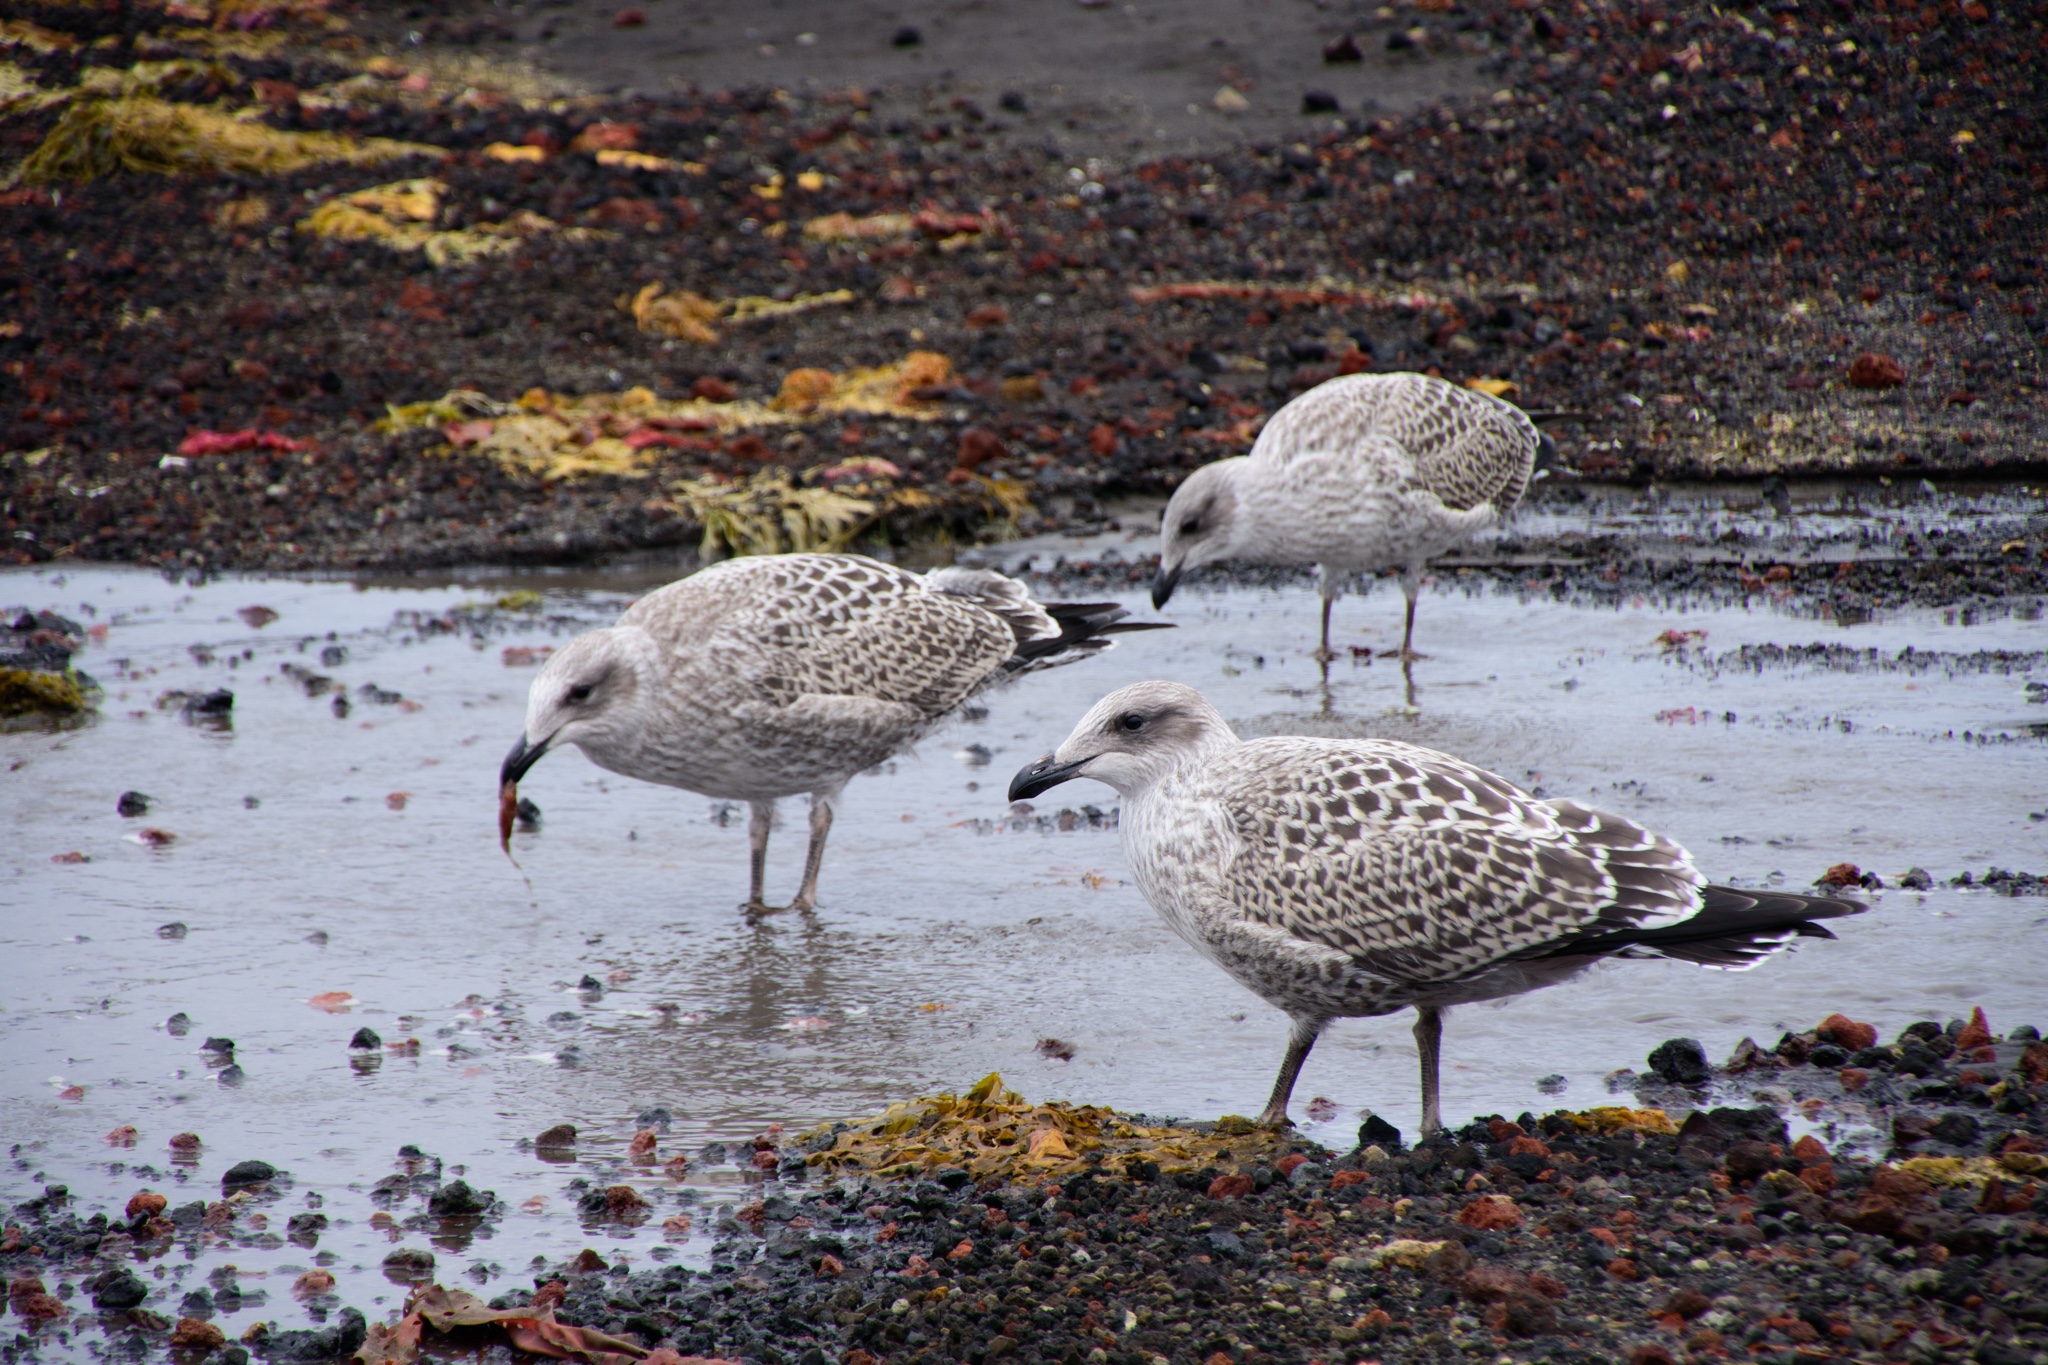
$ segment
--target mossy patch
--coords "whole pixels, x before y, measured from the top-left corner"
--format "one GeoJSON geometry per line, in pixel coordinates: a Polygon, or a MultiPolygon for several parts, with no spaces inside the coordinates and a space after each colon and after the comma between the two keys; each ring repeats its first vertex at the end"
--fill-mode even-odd
{"type": "Polygon", "coordinates": [[[11,719],[40,715],[57,716],[74,716],[88,709],[90,701],[86,688],[73,678],[63,674],[17,668],[0,668],[0,718],[11,719]]]}

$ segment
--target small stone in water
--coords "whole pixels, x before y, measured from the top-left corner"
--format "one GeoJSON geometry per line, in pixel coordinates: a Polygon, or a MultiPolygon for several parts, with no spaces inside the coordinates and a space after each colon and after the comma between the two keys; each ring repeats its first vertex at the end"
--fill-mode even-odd
{"type": "Polygon", "coordinates": [[[1649,1068],[1662,1079],[1672,1084],[1697,1085],[1705,1083],[1712,1074],[1702,1046],[1697,1040],[1679,1038],[1665,1041],[1650,1053],[1648,1060],[1649,1068]]]}

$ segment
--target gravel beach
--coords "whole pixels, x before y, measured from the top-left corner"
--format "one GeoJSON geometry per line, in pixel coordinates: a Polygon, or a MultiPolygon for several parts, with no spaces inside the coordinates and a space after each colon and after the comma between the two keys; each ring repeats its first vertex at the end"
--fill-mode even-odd
{"type": "MultiPolygon", "coordinates": [[[[532,1287],[481,1299],[436,1287],[406,1305],[450,1326],[423,1332],[428,1357],[497,1358],[538,1320],[569,1358],[790,1362],[1193,1362],[1289,1365],[1318,1360],[1791,1361],[2038,1362],[2048,1350],[2048,1234],[2038,1202],[2048,1050],[2030,1026],[1996,1037],[1979,1011],[1968,1020],[1916,1022],[1882,1045],[1871,1025],[1835,1015],[1766,1049],[1746,1040],[1720,1068],[1682,1038],[1653,1051],[1643,1072],[1611,1076],[1612,1107],[1482,1119],[1412,1150],[1385,1121],[1368,1117],[1354,1151],[1336,1152],[1232,1118],[1194,1124],[1025,1100],[989,1076],[971,1091],[900,1104],[881,1116],[695,1155],[752,1171],[737,1198],[713,1204],[694,1188],[652,1202],[631,1186],[570,1180],[587,1225],[707,1222],[716,1238],[707,1267],[612,1264],[590,1249],[533,1267],[532,1287]]],[[[207,1325],[221,1295],[240,1294],[232,1267],[184,1293],[165,1267],[218,1247],[284,1236],[312,1252],[326,1223],[319,1197],[259,1160],[224,1175],[221,1196],[140,1191],[123,1211],[75,1209],[59,1186],[8,1211],[1,1255],[17,1329],[0,1354],[22,1361],[92,1356],[244,1359],[402,1361],[420,1355],[419,1317],[411,1334],[322,1295],[333,1279],[309,1268],[291,1292],[333,1315],[322,1330],[250,1330],[235,1344],[207,1325]]],[[[409,1146],[379,1188],[381,1216],[457,1255],[506,1213],[503,1202],[443,1173],[441,1159],[409,1146]]],[[[387,1279],[424,1286],[434,1277],[434,1254],[403,1251],[385,1261],[387,1279]]],[[[138,1183],[163,1184],[165,1172],[137,1167],[138,1183]]],[[[572,1128],[536,1140],[574,1143],[572,1128]]]]}
{"type": "MultiPolygon", "coordinates": [[[[1289,15],[1248,75],[1241,28],[1202,43],[1203,10],[1161,38],[1200,118],[1147,133],[1137,112],[1087,119],[959,56],[882,81],[897,25],[832,37],[876,83],[773,81],[759,58],[663,69],[681,14],[568,7],[508,24],[493,11],[369,12],[276,9],[209,29],[143,4],[107,12],[25,3],[6,42],[23,93],[0,109],[17,179],[0,200],[11,301],[0,321],[5,554],[20,564],[67,556],[184,567],[347,568],[577,560],[694,542],[741,489],[754,516],[842,494],[799,539],[912,541],[1088,522],[1104,497],[1164,491],[1192,466],[1245,448],[1263,417],[1293,393],[1347,369],[1423,369],[1490,385],[1546,417],[1568,480],[1761,479],[1803,474],[2029,477],[2040,461],[2043,196],[2038,12],[2025,8],[1552,10],[1431,4],[1289,15]],[[817,379],[929,356],[884,402],[834,406],[817,379]],[[611,94],[577,89],[598,56],[541,67],[561,26],[608,45],[611,94]],[[216,115],[277,138],[223,151],[216,115]],[[86,131],[123,112],[139,121],[112,152],[86,131]],[[1367,109],[1357,87],[1411,93],[1367,109]],[[195,166],[166,177],[119,166],[195,166]]],[[[1114,92],[1143,52],[1104,42],[1072,70],[1114,92]]]]}

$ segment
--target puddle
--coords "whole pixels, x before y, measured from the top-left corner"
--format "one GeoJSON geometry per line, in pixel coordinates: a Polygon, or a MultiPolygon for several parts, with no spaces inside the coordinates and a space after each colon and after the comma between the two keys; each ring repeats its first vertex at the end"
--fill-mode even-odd
{"type": "MultiPolygon", "coordinates": [[[[496,765],[518,730],[537,651],[614,614],[665,571],[375,583],[221,578],[193,588],[114,568],[0,576],[0,597],[109,627],[78,661],[107,688],[98,723],[70,732],[1,734],[0,1079],[12,1101],[0,1200],[15,1203],[62,1183],[89,1209],[156,1187],[177,1206],[217,1197],[228,1166],[255,1157],[290,1172],[290,1183],[219,1245],[154,1263],[150,1308],[168,1314],[232,1262],[243,1297],[216,1300],[216,1321],[233,1336],[258,1318],[297,1328],[322,1315],[289,1292],[298,1273],[325,1264],[340,1303],[389,1314],[406,1294],[382,1269],[395,1248],[433,1253],[439,1280],[493,1295],[587,1245],[611,1261],[704,1263],[717,1217],[757,1177],[707,1144],[745,1160],[755,1133],[856,1113],[998,1070],[1021,1091],[1169,1116],[1255,1111],[1283,1048],[1283,1018],[1169,937],[1128,883],[1103,789],[1076,783],[1022,816],[1002,800],[1009,774],[1058,740],[1092,700],[1129,680],[1168,675],[1201,686],[1246,733],[1380,734],[1446,748],[1544,791],[1617,809],[1680,839],[1717,879],[1801,887],[1838,861],[1897,877],[1925,866],[1937,889],[1883,892],[1841,935],[1735,976],[1664,963],[1620,963],[1548,992],[1451,1014],[1446,1036],[1446,1116],[1613,1102],[1602,1078],[1674,1034],[1701,1038],[1711,1058],[1839,1009],[1882,1030],[1983,1006],[1997,1028],[2048,1023],[2048,902],[1946,886],[1962,870],[2048,870],[2047,713],[2024,686],[2048,678],[2039,623],[1905,610],[1853,628],[1757,608],[1580,607],[1483,590],[1432,590],[1421,604],[1415,714],[1394,666],[1339,664],[1326,701],[1312,660],[1316,598],[1307,588],[1184,590],[1170,606],[1178,631],[1136,637],[1091,662],[1025,679],[885,770],[852,783],[833,835],[818,919],[742,923],[747,838],[743,811],[604,774],[573,752],[548,758],[522,785],[544,817],[513,843],[533,891],[494,846],[496,765]],[[432,1167],[396,1156],[409,1143],[506,1206],[467,1235],[428,1220],[422,1188],[377,1183],[432,1167]],[[639,1228],[585,1218],[581,1196],[626,1182],[655,1205],[639,1228]],[[232,728],[186,724],[157,697],[232,688],[232,728]],[[542,1159],[531,1137],[563,1121],[581,1130],[573,1160],[542,1159]],[[626,1144],[659,1106],[671,1116],[650,1161],[636,1164],[626,1144]],[[288,1217],[317,1209],[329,1221],[310,1248],[286,1239],[288,1217]],[[238,1078],[199,1049],[208,1036],[233,1039],[238,1078]],[[205,1143],[190,1165],[173,1164],[168,1139],[189,1131],[205,1143]],[[490,607],[510,587],[542,590],[530,610],[490,607]],[[360,1027],[413,1051],[349,1049],[360,1027]],[[130,789],[153,798],[146,816],[115,812],[130,789]],[[1681,651],[1655,643],[1664,631],[1705,631],[1681,651]],[[139,1132],[132,1150],[105,1142],[123,1124],[139,1132]],[[237,614],[259,604],[277,616],[258,628],[237,614]]],[[[1418,1107],[1409,1018],[1336,1023],[1305,1068],[1295,1109],[1325,1096],[1337,1113],[1307,1132],[1345,1146],[1367,1106],[1412,1132],[1418,1107]]],[[[1386,588],[1339,606],[1339,645],[1398,642],[1399,595],[1386,588]]],[[[771,898],[791,893],[803,853],[802,802],[788,803],[771,851],[771,898]]]]}

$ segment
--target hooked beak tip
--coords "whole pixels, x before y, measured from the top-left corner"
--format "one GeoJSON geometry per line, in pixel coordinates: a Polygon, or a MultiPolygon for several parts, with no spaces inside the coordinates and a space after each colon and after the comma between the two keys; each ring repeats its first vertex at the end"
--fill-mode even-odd
{"type": "Polygon", "coordinates": [[[544,740],[538,746],[530,746],[523,731],[501,765],[500,785],[517,783],[525,774],[548,751],[548,742],[544,740]]]}
{"type": "Polygon", "coordinates": [[[1027,799],[1080,775],[1080,771],[1089,760],[1085,759],[1062,763],[1053,755],[1049,754],[1036,762],[1023,768],[1013,777],[1008,790],[1008,799],[1013,802],[1027,799]]]}
{"type": "Polygon", "coordinates": [[[1155,576],[1151,588],[1151,600],[1155,609],[1162,608],[1171,597],[1182,574],[1182,570],[1178,568],[1170,570],[1162,568],[1155,576]]]}

